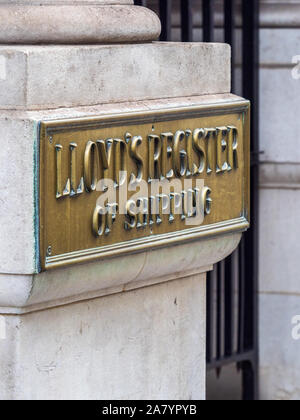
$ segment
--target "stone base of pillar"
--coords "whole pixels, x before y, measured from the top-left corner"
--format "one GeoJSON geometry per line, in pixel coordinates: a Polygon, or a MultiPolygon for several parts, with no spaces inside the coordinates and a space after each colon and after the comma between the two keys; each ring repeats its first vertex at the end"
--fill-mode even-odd
{"type": "Polygon", "coordinates": [[[126,399],[205,399],[205,273],[129,292],[86,301],[21,316],[0,316],[1,331],[0,342],[0,399],[126,399]]]}
{"type": "Polygon", "coordinates": [[[126,256],[104,261],[56,270],[33,276],[0,275],[1,300],[0,305],[0,399],[205,399],[206,275],[213,263],[226,257],[238,244],[242,234],[236,233],[213,239],[126,256]]]}

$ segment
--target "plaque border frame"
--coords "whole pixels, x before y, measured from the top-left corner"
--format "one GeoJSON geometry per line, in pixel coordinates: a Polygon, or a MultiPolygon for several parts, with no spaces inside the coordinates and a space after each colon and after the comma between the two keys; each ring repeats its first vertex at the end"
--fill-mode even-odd
{"type": "Polygon", "coordinates": [[[92,262],[101,259],[143,251],[207,238],[211,238],[221,235],[246,231],[249,227],[250,213],[250,101],[241,99],[234,101],[177,107],[165,107],[155,110],[105,114],[101,116],[93,116],[81,118],[67,118],[51,120],[43,120],[39,122],[39,130],[36,165],[38,174],[37,199],[37,208],[39,215],[36,235],[37,239],[37,251],[39,263],[39,271],[44,271],[80,263],[92,262]],[[45,196],[43,189],[43,177],[46,175],[42,157],[45,152],[45,144],[53,134],[65,132],[74,129],[87,129],[140,124],[183,119],[230,114],[243,113],[244,161],[244,207],[241,217],[212,224],[148,237],[118,243],[106,246],[102,246],[53,256],[47,254],[46,230],[44,225],[45,211],[45,201],[41,198],[45,196]]]}

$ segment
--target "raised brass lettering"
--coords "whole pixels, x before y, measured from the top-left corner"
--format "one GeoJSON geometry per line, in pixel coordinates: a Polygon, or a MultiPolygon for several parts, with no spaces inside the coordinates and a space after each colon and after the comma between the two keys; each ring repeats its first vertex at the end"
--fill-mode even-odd
{"type": "Polygon", "coordinates": [[[207,128],[209,129],[205,129],[206,150],[206,170],[207,174],[211,174],[216,166],[216,159],[215,154],[216,144],[216,138],[217,130],[214,128],[207,128]]]}
{"type": "Polygon", "coordinates": [[[228,128],[226,127],[218,127],[217,130],[217,159],[216,172],[218,173],[226,171],[228,169],[228,165],[226,160],[227,158],[227,138],[228,128]]]}
{"type": "Polygon", "coordinates": [[[203,106],[179,109],[170,109],[125,115],[119,115],[72,121],[58,121],[41,123],[40,154],[40,203],[40,251],[42,268],[46,269],[122,253],[142,250],[149,247],[163,246],[226,232],[241,231],[248,227],[249,207],[248,193],[249,183],[249,117],[248,102],[243,101],[233,104],[215,105],[210,108],[203,106]],[[45,252],[50,245],[52,250],[51,256],[45,252]]]}
{"type": "Polygon", "coordinates": [[[238,135],[237,128],[233,126],[228,126],[229,133],[228,138],[228,169],[229,171],[233,169],[238,169],[238,155],[237,151],[238,145],[238,141],[237,139],[238,135]]]}
{"type": "Polygon", "coordinates": [[[58,143],[55,147],[56,151],[56,198],[59,199],[59,198],[69,196],[71,187],[70,186],[70,180],[68,177],[66,182],[65,187],[63,187],[62,180],[62,155],[63,147],[59,144],[58,143]]]}
{"type": "Polygon", "coordinates": [[[175,133],[174,139],[173,156],[173,162],[175,175],[178,177],[183,177],[186,175],[187,167],[187,156],[186,151],[182,146],[185,140],[186,135],[185,131],[179,130],[175,133]]]}
{"type": "Polygon", "coordinates": [[[148,179],[149,181],[160,178],[160,174],[162,173],[161,168],[161,162],[162,146],[161,139],[158,135],[154,135],[152,134],[148,136],[149,151],[148,156],[149,167],[148,172],[148,179]]]}
{"type": "Polygon", "coordinates": [[[193,175],[194,175],[203,173],[205,166],[205,161],[206,157],[205,150],[205,129],[201,128],[199,129],[194,130],[193,135],[193,146],[195,150],[197,153],[199,161],[198,162],[198,168],[194,163],[193,166],[193,171],[192,169],[193,175]]]}
{"type": "Polygon", "coordinates": [[[144,139],[140,136],[134,136],[130,144],[130,154],[134,161],[135,161],[137,169],[137,173],[136,174],[132,173],[131,176],[131,181],[132,183],[136,182],[140,182],[143,178],[144,174],[143,169],[144,169],[144,165],[142,156],[139,154],[138,150],[144,139]]]}
{"type": "Polygon", "coordinates": [[[87,190],[89,192],[95,191],[96,188],[99,163],[97,146],[96,142],[88,141],[85,149],[84,158],[84,183],[87,190]]]}
{"type": "Polygon", "coordinates": [[[161,178],[165,178],[169,179],[173,178],[174,174],[174,171],[172,167],[172,144],[174,136],[173,133],[163,133],[161,134],[162,154],[162,159],[161,172],[162,170],[161,178]]]}

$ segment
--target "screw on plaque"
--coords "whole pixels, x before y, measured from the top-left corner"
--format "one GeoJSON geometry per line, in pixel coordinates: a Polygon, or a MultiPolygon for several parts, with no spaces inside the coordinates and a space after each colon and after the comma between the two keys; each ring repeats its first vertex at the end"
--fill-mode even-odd
{"type": "Polygon", "coordinates": [[[52,247],[50,246],[48,246],[47,251],[47,255],[49,258],[52,254],[52,247]]]}

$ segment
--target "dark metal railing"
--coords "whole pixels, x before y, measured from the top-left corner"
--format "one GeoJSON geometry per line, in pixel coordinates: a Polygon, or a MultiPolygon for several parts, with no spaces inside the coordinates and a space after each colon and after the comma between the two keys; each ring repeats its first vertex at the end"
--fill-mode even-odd
{"type": "Polygon", "coordinates": [[[258,125],[259,121],[258,106],[259,102],[258,95],[258,55],[259,47],[258,32],[259,0],[135,0],[136,4],[143,5],[151,8],[159,14],[162,22],[161,40],[165,41],[178,40],[178,28],[182,42],[200,41],[211,42],[221,39],[232,46],[232,91],[242,95],[251,101],[252,106],[251,129],[251,228],[244,236],[238,249],[229,257],[215,266],[214,271],[208,275],[207,290],[207,370],[216,369],[219,375],[225,365],[236,364],[243,374],[242,394],[243,400],[253,400],[258,398],[258,351],[257,328],[258,307],[257,301],[258,265],[258,164],[259,148],[258,125]],[[242,51],[238,51],[237,44],[238,36],[241,36],[242,51]],[[193,22],[200,13],[201,18],[199,22],[193,22]],[[180,18],[174,24],[179,12],[180,18]],[[237,78],[241,81],[239,87],[237,78]],[[198,35],[194,36],[197,28],[198,35]]]}

